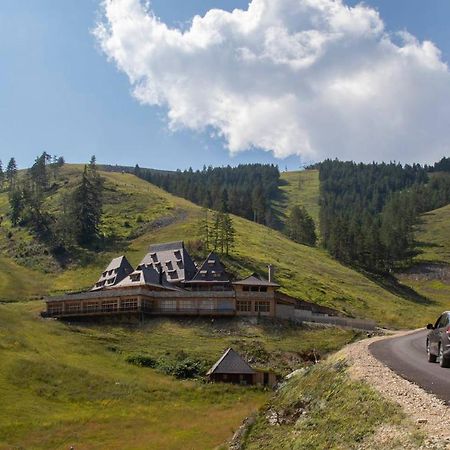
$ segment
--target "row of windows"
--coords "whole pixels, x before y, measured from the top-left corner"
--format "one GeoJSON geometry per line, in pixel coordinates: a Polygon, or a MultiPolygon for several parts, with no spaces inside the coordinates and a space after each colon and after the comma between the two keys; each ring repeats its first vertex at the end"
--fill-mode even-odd
{"type": "MultiPolygon", "coordinates": [[[[252,302],[250,301],[244,300],[241,300],[237,301],[236,306],[237,311],[244,312],[252,312],[252,302]]],[[[270,302],[268,301],[256,301],[254,307],[254,311],[257,312],[270,312],[270,302]]]]}
{"type": "Polygon", "coordinates": [[[243,291],[250,292],[267,292],[267,286],[243,286],[243,291]]]}

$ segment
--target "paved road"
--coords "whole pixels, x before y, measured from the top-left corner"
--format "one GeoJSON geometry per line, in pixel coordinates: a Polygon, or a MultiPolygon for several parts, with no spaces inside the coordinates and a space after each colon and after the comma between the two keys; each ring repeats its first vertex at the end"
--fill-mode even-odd
{"type": "Polygon", "coordinates": [[[428,363],[426,352],[426,330],[396,338],[383,340],[370,344],[369,349],[374,356],[402,377],[417,384],[429,392],[433,393],[450,405],[450,369],[441,368],[438,363],[428,363]]]}

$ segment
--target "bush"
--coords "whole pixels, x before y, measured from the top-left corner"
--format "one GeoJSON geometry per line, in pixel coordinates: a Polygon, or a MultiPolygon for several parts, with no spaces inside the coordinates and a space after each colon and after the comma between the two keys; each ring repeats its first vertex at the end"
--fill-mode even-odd
{"type": "Polygon", "coordinates": [[[144,367],[155,368],[157,365],[157,361],[153,358],[149,356],[143,355],[134,355],[126,358],[126,362],[140,367],[144,367]]]}
{"type": "Polygon", "coordinates": [[[206,373],[208,366],[205,361],[189,357],[183,352],[177,354],[173,360],[162,357],[157,360],[147,355],[134,355],[126,357],[126,362],[141,367],[145,367],[154,368],[162,373],[176,377],[178,379],[189,379],[201,377],[206,373]]]}

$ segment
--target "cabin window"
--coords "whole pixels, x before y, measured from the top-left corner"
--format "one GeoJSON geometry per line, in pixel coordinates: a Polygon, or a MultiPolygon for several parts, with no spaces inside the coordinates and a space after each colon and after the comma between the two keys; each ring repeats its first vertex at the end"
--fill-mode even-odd
{"type": "Polygon", "coordinates": [[[184,310],[192,310],[197,308],[196,303],[196,301],[192,300],[184,300],[180,302],[180,308],[184,310]]]}
{"type": "Polygon", "coordinates": [[[116,311],[117,309],[117,302],[115,301],[103,301],[102,304],[102,310],[105,311],[116,311]]]}
{"type": "Polygon", "coordinates": [[[141,274],[139,273],[135,274],[130,275],[130,278],[132,282],[136,282],[140,281],[141,274]]]}
{"type": "Polygon", "coordinates": [[[260,286],[260,292],[267,292],[267,287],[266,286],[262,286],[261,288],[260,286]]]}
{"type": "Polygon", "coordinates": [[[74,303],[70,304],[70,303],[66,305],[67,312],[71,313],[80,312],[81,308],[81,304],[79,303],[74,303]]]}
{"type": "Polygon", "coordinates": [[[236,307],[237,311],[244,312],[251,312],[251,301],[246,301],[238,300],[236,304],[236,307]]]}
{"type": "Polygon", "coordinates": [[[122,310],[137,310],[138,308],[138,300],[136,299],[126,299],[121,301],[120,308],[122,310]]]}
{"type": "Polygon", "coordinates": [[[52,305],[48,305],[48,312],[51,314],[60,314],[64,311],[63,310],[62,304],[56,304],[52,305]]]}
{"type": "Polygon", "coordinates": [[[176,311],[177,307],[177,303],[176,300],[161,300],[160,305],[161,310],[166,311],[176,311]]]}
{"type": "Polygon", "coordinates": [[[266,301],[259,301],[255,302],[255,312],[263,312],[265,313],[270,312],[270,302],[266,301]]]}
{"type": "Polygon", "coordinates": [[[247,291],[246,292],[250,291],[250,287],[248,286],[244,286],[243,289],[243,291],[247,291]]]}
{"type": "Polygon", "coordinates": [[[252,286],[250,290],[253,292],[259,292],[259,287],[257,286],[252,286]]]}
{"type": "Polygon", "coordinates": [[[212,300],[201,300],[201,303],[200,308],[204,310],[213,310],[215,307],[214,301],[212,300]]]}
{"type": "Polygon", "coordinates": [[[100,303],[98,302],[88,302],[84,304],[84,308],[86,312],[94,312],[100,309],[100,303]]]}

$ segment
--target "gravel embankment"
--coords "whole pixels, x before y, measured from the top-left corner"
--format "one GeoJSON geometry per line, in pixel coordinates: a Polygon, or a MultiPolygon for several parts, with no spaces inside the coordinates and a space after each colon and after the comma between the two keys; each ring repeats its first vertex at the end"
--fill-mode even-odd
{"type": "MultiPolygon", "coordinates": [[[[346,358],[349,364],[350,377],[367,382],[385,397],[401,406],[418,431],[424,433],[427,437],[425,445],[419,448],[428,449],[450,449],[450,408],[442,401],[433,395],[428,393],[418,386],[402,378],[372,356],[368,348],[371,343],[381,339],[387,339],[399,336],[406,333],[397,333],[388,337],[375,337],[352,344],[344,348],[338,355],[346,358]]],[[[396,430],[386,427],[380,429],[376,441],[381,445],[384,439],[393,440],[396,430]]],[[[410,443],[404,448],[414,448],[410,443]]]]}

